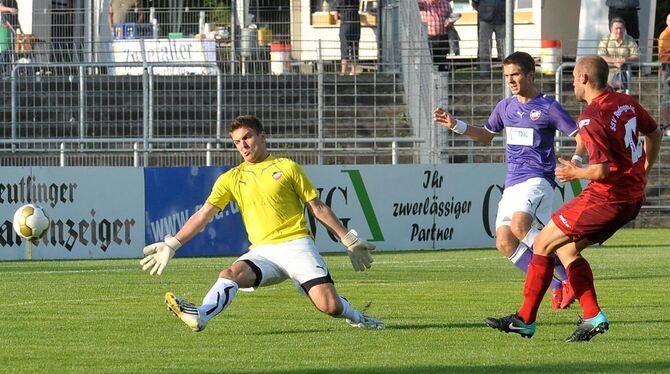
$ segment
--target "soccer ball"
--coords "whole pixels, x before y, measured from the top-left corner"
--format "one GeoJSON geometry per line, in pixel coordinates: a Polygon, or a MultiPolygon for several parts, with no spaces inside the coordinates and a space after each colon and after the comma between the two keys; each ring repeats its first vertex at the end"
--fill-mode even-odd
{"type": "Polygon", "coordinates": [[[13,218],[13,227],[15,232],[22,238],[30,240],[36,240],[42,238],[46,233],[50,225],[50,219],[39,205],[31,204],[26,204],[17,209],[13,218]]]}

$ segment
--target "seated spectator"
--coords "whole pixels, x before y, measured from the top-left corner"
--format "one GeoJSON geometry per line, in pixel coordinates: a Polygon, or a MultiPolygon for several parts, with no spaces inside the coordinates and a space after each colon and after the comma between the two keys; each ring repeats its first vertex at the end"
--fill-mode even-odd
{"type": "Polygon", "coordinates": [[[625,70],[625,64],[638,61],[638,46],[634,39],[626,33],[625,23],[623,19],[614,17],[610,23],[610,34],[602,38],[598,46],[597,54],[603,58],[611,67],[608,80],[614,89],[620,91],[627,89],[627,84],[630,79],[625,70]]]}

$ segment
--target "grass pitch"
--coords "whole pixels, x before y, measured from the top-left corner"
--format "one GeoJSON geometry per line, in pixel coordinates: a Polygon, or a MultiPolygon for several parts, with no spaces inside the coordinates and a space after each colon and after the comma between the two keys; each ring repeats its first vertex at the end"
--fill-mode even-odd
{"type": "Polygon", "coordinates": [[[315,311],[308,299],[295,292],[290,282],[248,293],[239,293],[229,309],[211,321],[204,333],[194,333],[164,308],[163,294],[171,290],[197,303],[215,280],[219,270],[230,264],[235,258],[174,259],[161,277],[151,277],[141,271],[137,260],[0,262],[0,372],[81,373],[362,373],[404,373],[493,372],[524,373],[605,372],[670,372],[670,258],[667,229],[622,230],[603,247],[593,247],[584,252],[593,269],[600,303],[611,322],[611,330],[587,343],[563,343],[563,339],[574,330],[580,309],[577,304],[564,311],[550,310],[548,296],[539,311],[537,333],[531,340],[499,332],[484,326],[483,317],[513,313],[522,301],[523,275],[493,250],[479,250],[376,253],[372,272],[354,273],[345,254],[325,255],[338,290],[360,309],[370,303],[367,313],[383,319],[388,329],[373,331],[350,328],[343,320],[330,318],[315,311]]]}

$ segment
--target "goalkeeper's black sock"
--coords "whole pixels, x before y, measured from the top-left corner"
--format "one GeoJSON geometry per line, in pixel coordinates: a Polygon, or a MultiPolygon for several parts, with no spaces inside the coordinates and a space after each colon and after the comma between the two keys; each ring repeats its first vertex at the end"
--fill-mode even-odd
{"type": "Polygon", "coordinates": [[[204,298],[201,305],[198,309],[201,318],[203,318],[207,321],[223,311],[231,303],[237,292],[238,288],[237,283],[231,280],[223,278],[219,278],[217,281],[208,292],[204,298]]]}

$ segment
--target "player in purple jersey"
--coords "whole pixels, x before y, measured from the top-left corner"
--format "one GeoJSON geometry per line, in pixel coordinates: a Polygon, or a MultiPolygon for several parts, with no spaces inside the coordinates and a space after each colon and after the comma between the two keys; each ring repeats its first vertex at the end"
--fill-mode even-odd
{"type": "MultiPolygon", "coordinates": [[[[532,244],[540,229],[549,222],[552,211],[553,193],[556,186],[554,171],[556,166],[553,144],[556,129],[576,138],[576,149],[572,161],[581,164],[584,150],[575,122],[554,98],[544,95],[534,86],[535,60],[526,52],[514,52],[502,61],[505,80],[513,95],[498,102],[483,128],[467,125],[439,107],[434,112],[435,121],[444,127],[482,143],[489,144],[495,135],[505,129],[507,161],[508,165],[504,192],[498,207],[496,222],[496,246],[499,252],[508,258],[520,270],[527,273],[532,253],[532,244]]],[[[552,308],[565,309],[574,301],[574,294],[568,282],[565,269],[558,261],[555,269],[558,276],[552,279],[552,308]]]]}

